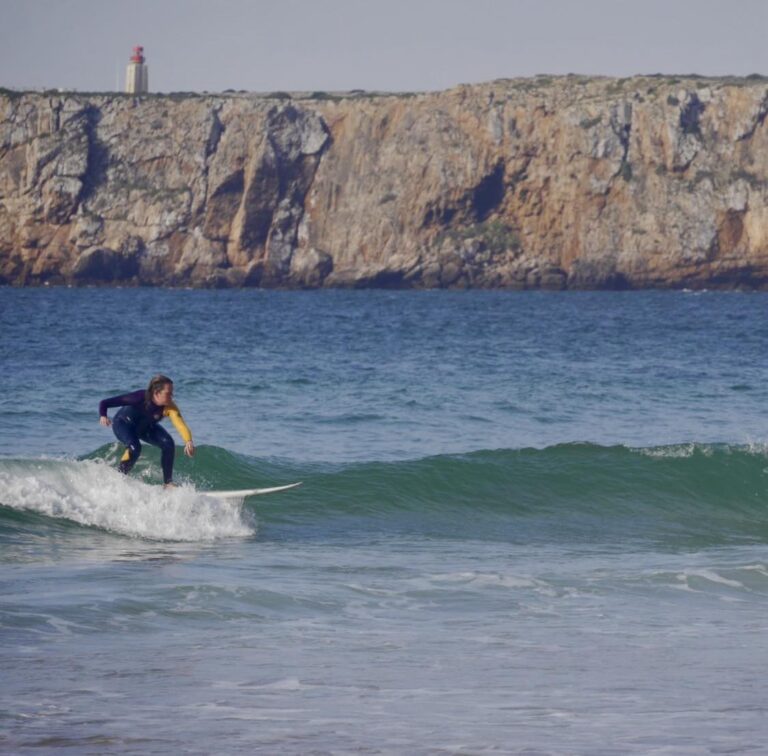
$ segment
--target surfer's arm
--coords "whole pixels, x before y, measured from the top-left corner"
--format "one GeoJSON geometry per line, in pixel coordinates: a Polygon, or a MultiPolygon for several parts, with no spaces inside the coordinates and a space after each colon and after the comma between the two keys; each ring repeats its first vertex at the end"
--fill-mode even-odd
{"type": "Polygon", "coordinates": [[[102,400],[99,404],[99,410],[100,422],[104,425],[108,425],[109,421],[107,413],[108,409],[123,406],[140,404],[143,400],[144,392],[140,390],[137,391],[119,395],[102,400]]]}
{"type": "Polygon", "coordinates": [[[172,405],[164,408],[164,416],[169,417],[172,423],[181,436],[185,443],[185,453],[189,456],[194,455],[195,449],[191,432],[184,420],[177,406],[172,405]]]}

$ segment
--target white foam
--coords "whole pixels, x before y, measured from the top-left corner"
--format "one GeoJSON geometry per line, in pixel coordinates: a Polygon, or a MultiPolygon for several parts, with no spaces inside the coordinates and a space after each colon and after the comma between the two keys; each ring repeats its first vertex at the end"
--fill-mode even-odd
{"type": "Polygon", "coordinates": [[[694,442],[690,442],[650,448],[638,448],[630,447],[631,450],[652,458],[671,459],[690,458],[698,454],[708,457],[713,457],[717,451],[726,454],[743,453],[751,456],[768,457],[768,444],[763,441],[757,441],[751,440],[742,445],[724,444],[709,444],[694,442]]]}
{"type": "Polygon", "coordinates": [[[100,461],[42,461],[37,464],[26,462],[4,464],[0,476],[0,503],[15,509],[33,511],[47,516],[66,519],[83,525],[99,527],[119,534],[155,540],[204,541],[230,537],[246,537],[254,534],[255,527],[243,510],[241,503],[220,501],[205,496],[186,486],[167,490],[159,486],[148,485],[135,478],[125,476],[100,461]]]}
{"type": "Polygon", "coordinates": [[[746,589],[745,585],[739,581],[727,578],[709,569],[695,569],[690,570],[686,570],[676,575],[677,580],[691,590],[696,590],[690,586],[691,580],[700,580],[729,587],[740,589],[746,589]]]}
{"type": "Polygon", "coordinates": [[[700,453],[706,456],[713,456],[713,449],[710,447],[691,442],[662,447],[634,449],[644,456],[661,459],[685,459],[693,457],[696,453],[700,453]]]}
{"type": "Polygon", "coordinates": [[[477,587],[495,587],[517,589],[533,589],[538,592],[542,592],[548,595],[556,595],[551,586],[540,580],[534,578],[495,572],[483,572],[470,571],[462,572],[436,574],[429,577],[435,583],[444,582],[462,584],[477,587]]]}

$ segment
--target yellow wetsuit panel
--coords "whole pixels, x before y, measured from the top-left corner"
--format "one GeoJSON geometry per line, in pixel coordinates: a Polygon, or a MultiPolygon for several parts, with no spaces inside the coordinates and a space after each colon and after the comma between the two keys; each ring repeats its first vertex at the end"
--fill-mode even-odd
{"type": "Polygon", "coordinates": [[[163,417],[169,417],[172,423],[181,436],[185,443],[192,441],[192,435],[190,430],[186,424],[178,408],[174,403],[164,408],[163,417]]]}

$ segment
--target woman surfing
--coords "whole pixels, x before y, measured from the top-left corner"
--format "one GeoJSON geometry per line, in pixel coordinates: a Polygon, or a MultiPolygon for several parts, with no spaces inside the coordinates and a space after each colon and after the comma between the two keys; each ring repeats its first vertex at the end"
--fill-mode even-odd
{"type": "Polygon", "coordinates": [[[102,400],[99,405],[100,424],[106,427],[112,426],[114,434],[127,447],[118,467],[119,472],[126,474],[133,468],[142,451],[141,440],[161,448],[161,463],[165,487],[173,487],[173,469],[175,453],[175,447],[172,437],[159,424],[165,417],[169,417],[185,443],[184,451],[186,455],[192,457],[195,451],[192,435],[173,399],[173,381],[165,375],[156,375],[151,380],[146,390],[142,389],[102,400]],[[116,407],[120,407],[112,422],[108,417],[107,410],[116,407]]]}

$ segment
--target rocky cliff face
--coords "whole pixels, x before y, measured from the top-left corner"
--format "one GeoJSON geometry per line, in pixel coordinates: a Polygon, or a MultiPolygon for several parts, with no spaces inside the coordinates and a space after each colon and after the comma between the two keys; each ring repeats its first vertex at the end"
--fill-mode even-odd
{"type": "Polygon", "coordinates": [[[252,95],[127,97],[4,93],[0,98],[0,282],[14,284],[68,283],[299,287],[342,286],[567,288],[668,287],[768,287],[768,80],[757,78],[727,80],[642,77],[624,80],[570,77],[502,81],[419,95],[252,95]]]}

